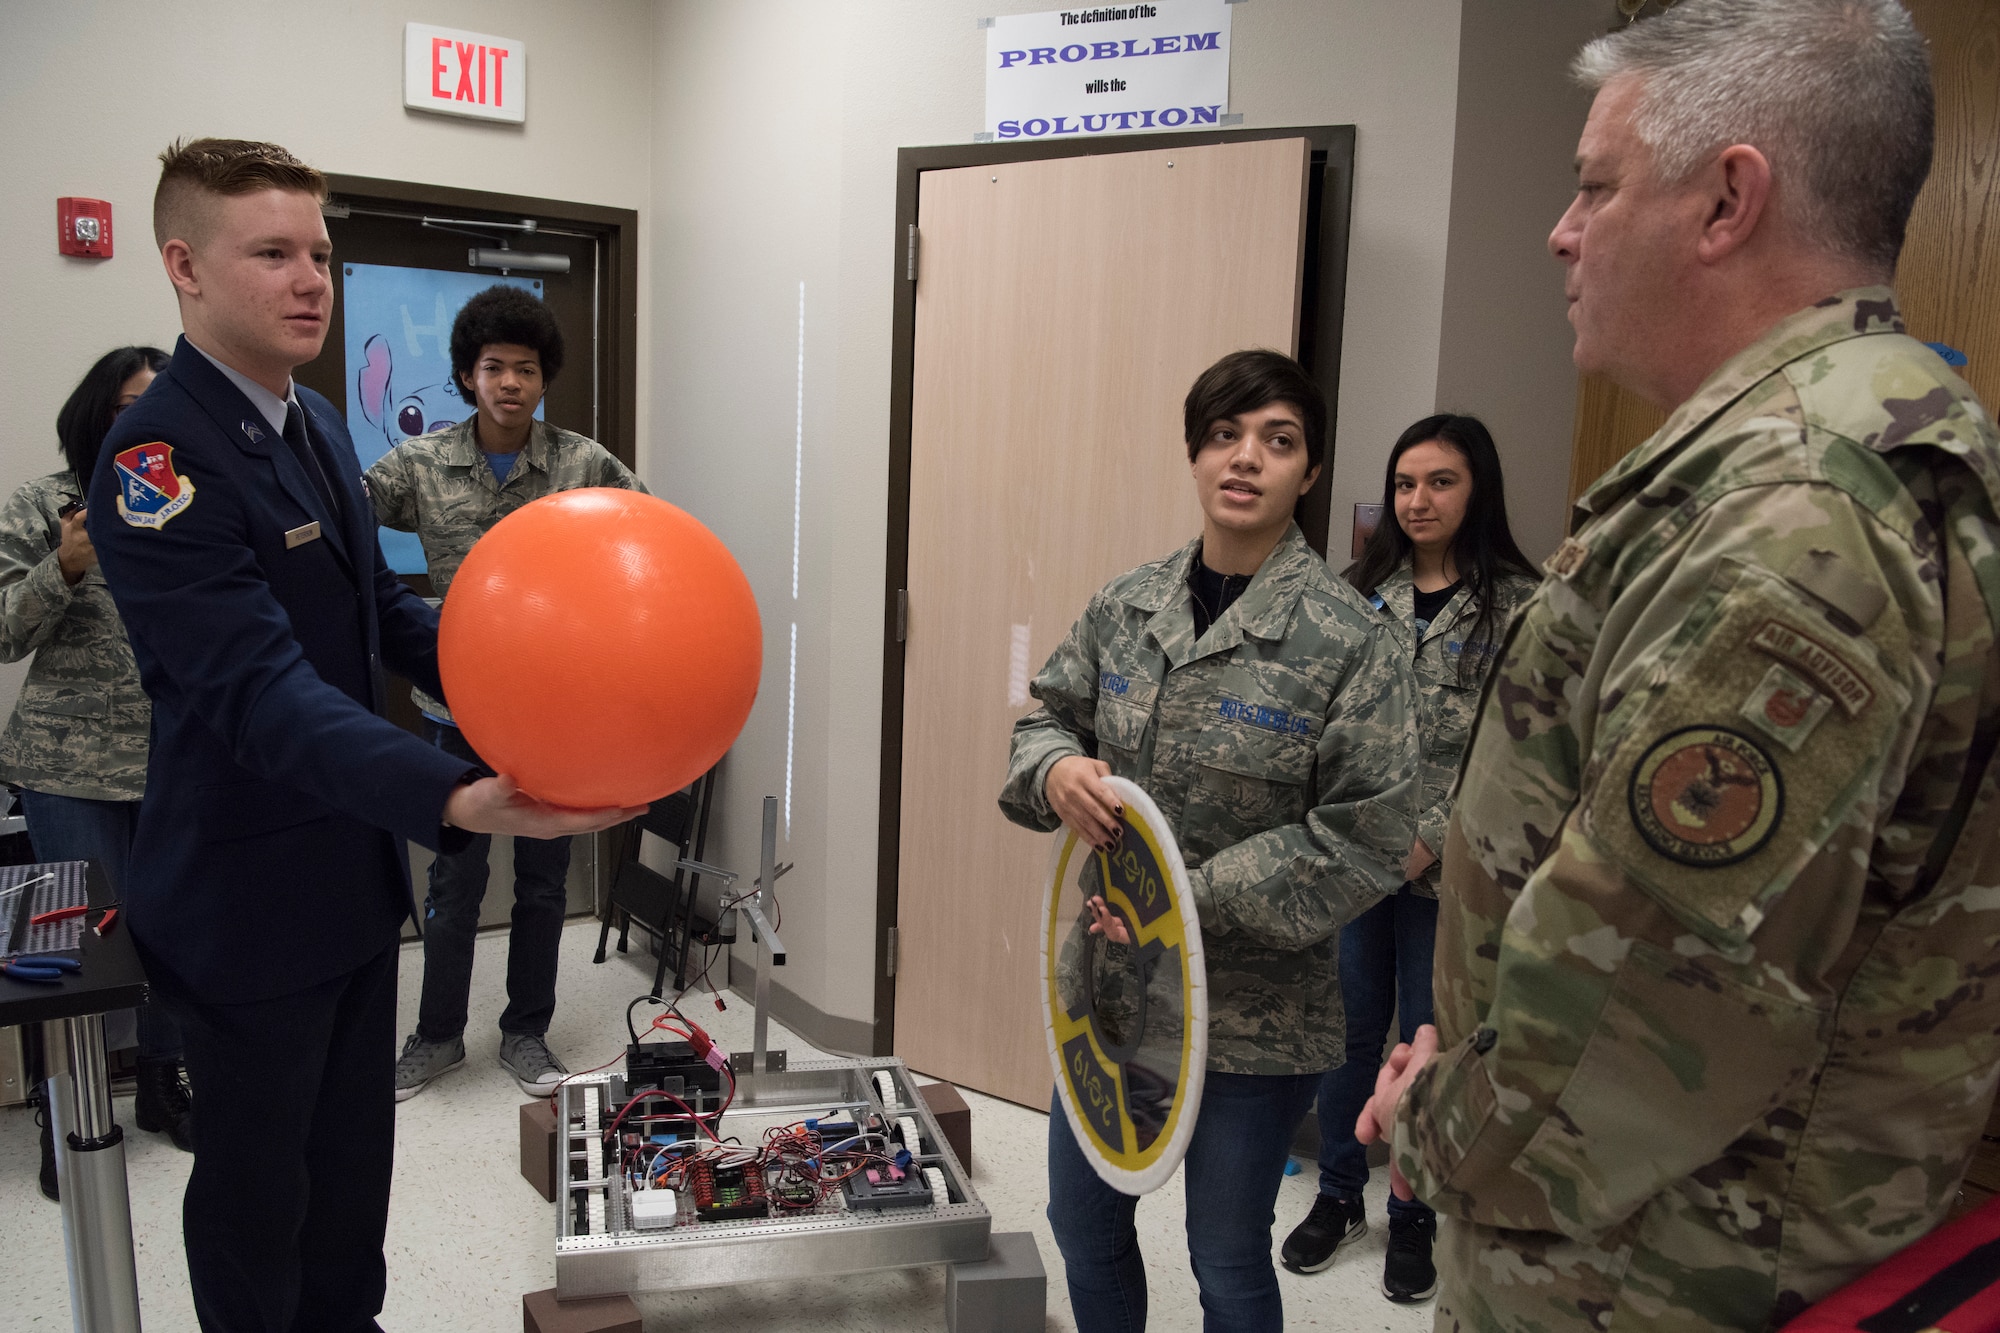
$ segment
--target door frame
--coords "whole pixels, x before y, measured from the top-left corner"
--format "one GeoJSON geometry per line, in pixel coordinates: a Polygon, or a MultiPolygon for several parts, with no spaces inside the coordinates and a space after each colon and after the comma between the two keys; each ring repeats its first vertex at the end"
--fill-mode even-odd
{"type": "Polygon", "coordinates": [[[600,350],[596,370],[599,442],[636,472],[639,213],[635,210],[429,184],[328,173],[328,207],[347,206],[391,210],[430,206],[457,215],[489,215],[479,220],[518,220],[526,216],[561,224],[597,236],[604,248],[602,297],[598,304],[595,336],[600,350]]]}
{"type": "Polygon", "coordinates": [[[888,965],[891,934],[898,920],[905,680],[903,602],[908,576],[916,284],[910,261],[910,238],[918,220],[920,179],[922,172],[1007,163],[1301,137],[1309,140],[1311,161],[1299,325],[1300,359],[1327,398],[1326,453],[1320,477],[1294,511],[1309,540],[1324,556],[1329,531],[1333,443],[1336,430],[1352,195],[1355,126],[1323,125],[1166,134],[1101,136],[1060,142],[941,145],[898,149],[894,227],[887,543],[884,586],[883,653],[873,1054],[886,1057],[894,1048],[895,980],[888,965]],[[1334,312],[1337,318],[1322,321],[1321,312],[1334,312]]]}

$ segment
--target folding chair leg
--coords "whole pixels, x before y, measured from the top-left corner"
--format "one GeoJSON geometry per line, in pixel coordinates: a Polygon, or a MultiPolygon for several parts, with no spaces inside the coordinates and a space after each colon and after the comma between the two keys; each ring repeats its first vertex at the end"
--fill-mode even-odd
{"type": "Polygon", "coordinates": [[[613,906],[608,907],[606,915],[601,922],[599,939],[593,959],[593,964],[600,964],[604,962],[606,957],[606,944],[609,932],[612,914],[620,910],[613,906]]]}

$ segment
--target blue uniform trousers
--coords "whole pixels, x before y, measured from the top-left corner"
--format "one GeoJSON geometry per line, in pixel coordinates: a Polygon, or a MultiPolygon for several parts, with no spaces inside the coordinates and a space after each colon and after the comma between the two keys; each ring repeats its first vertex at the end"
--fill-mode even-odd
{"type": "MultiPolygon", "coordinates": [[[[1319,1075],[1249,1075],[1207,1072],[1200,1109],[1183,1165],[1188,1246],[1209,1333],[1275,1333],[1283,1327],[1282,1300],[1272,1259],[1271,1236],[1275,1201],[1292,1134],[1310,1105],[1319,1075]]],[[[1048,1159],[1050,1198],[1048,1217],[1065,1263],[1071,1306],[1080,1333],[1136,1333],[1147,1326],[1146,1276],[1133,1219],[1140,1200],[1106,1185],[1085,1159],[1058,1099],[1050,1117],[1048,1159]]]]}
{"type": "MultiPolygon", "coordinates": [[[[1438,900],[1405,890],[1387,897],[1341,928],[1340,975],[1346,1022],[1345,1064],[1321,1077],[1318,1097],[1320,1193],[1359,1199],[1369,1177],[1365,1148],[1354,1137],[1354,1125],[1374,1090],[1393,1011],[1404,1043],[1413,1039],[1417,1026],[1435,1021],[1432,982],[1438,900]]],[[[1420,1201],[1402,1201],[1390,1196],[1390,1216],[1423,1217],[1432,1211],[1420,1201]]]]}
{"type": "Polygon", "coordinates": [[[196,1313],[204,1333],[349,1333],[376,1328],[386,1289],[384,1240],[393,1166],[395,1107],[393,1095],[398,949],[391,946],[356,969],[291,994],[239,1004],[198,1000],[173,984],[170,971],[149,968],[156,990],[182,1024],[190,1086],[201,1112],[194,1117],[195,1159],[183,1206],[184,1239],[196,1313]]]}

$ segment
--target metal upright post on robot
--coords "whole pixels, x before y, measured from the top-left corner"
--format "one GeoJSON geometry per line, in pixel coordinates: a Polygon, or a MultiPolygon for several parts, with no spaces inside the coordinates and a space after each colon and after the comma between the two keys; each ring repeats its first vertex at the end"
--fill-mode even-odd
{"type": "Polygon", "coordinates": [[[782,1072],[786,1067],[786,1051],[767,1051],[769,1013],[768,1008],[771,967],[785,965],[785,949],[765,910],[776,907],[773,892],[776,878],[789,871],[793,865],[776,865],[777,796],[767,796],[764,801],[759,873],[755,893],[741,907],[750,922],[758,950],[757,961],[753,1050],[746,1070],[741,1054],[734,1057],[738,1073],[782,1072]]]}

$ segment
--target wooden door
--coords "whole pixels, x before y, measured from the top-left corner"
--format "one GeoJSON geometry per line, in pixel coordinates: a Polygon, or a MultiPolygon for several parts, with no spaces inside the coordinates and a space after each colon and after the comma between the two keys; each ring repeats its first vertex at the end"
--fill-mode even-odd
{"type": "Polygon", "coordinates": [[[1958,370],[1991,411],[2000,411],[2000,5],[1991,0],[1905,0],[1915,22],[1931,43],[1937,108],[1933,169],[1913,212],[1897,278],[1900,305],[1912,335],[1946,344],[1966,354],[1969,364],[1958,370]]]}
{"type": "MultiPolygon", "coordinates": [[[[1936,140],[1932,171],[1912,215],[1896,279],[1900,305],[1910,332],[1921,340],[1945,343],[1967,355],[1970,364],[1958,370],[1990,409],[2000,409],[2000,5],[1991,0],[1905,0],[1914,20],[1931,45],[1936,99],[1936,140]]],[[[1615,463],[1665,422],[1661,411],[1599,375],[1580,376],[1570,484],[1571,501],[1615,463]]]]}
{"type": "Polygon", "coordinates": [[[1248,346],[1296,350],[1310,147],[1301,137],[927,171],[921,179],[911,439],[909,551],[895,1048],[915,1069],[1032,1106],[1046,1106],[1051,1085],[1038,994],[1041,890],[1050,838],[1005,823],[996,806],[1013,722],[1033,707],[1026,687],[1096,590],[1113,576],[1171,551],[1200,531],[1180,413],[1192,379],[1222,354],[1248,346]]]}

